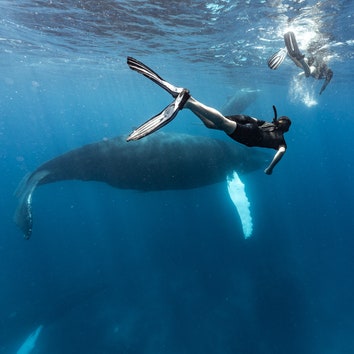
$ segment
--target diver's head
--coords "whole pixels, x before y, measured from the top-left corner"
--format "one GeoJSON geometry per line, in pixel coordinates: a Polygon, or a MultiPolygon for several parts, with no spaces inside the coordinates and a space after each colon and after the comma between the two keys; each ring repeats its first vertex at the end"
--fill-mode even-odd
{"type": "Polygon", "coordinates": [[[289,129],[291,124],[291,120],[286,116],[281,116],[277,121],[277,129],[282,131],[283,132],[287,132],[289,129]]]}

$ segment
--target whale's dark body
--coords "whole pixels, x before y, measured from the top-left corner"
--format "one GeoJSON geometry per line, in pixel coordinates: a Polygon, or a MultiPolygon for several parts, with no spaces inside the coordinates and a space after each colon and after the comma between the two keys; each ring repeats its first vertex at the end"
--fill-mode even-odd
{"type": "Polygon", "coordinates": [[[57,157],[43,164],[32,173],[25,177],[18,188],[17,193],[19,204],[15,214],[15,221],[24,233],[25,238],[30,238],[32,231],[32,222],[31,203],[33,191],[38,185],[64,180],[102,181],[116,188],[151,191],[195,188],[224,181],[228,175],[234,171],[243,174],[264,167],[267,155],[257,150],[250,149],[231,141],[227,142],[210,138],[183,134],[170,134],[158,133],[139,141],[127,143],[123,137],[105,140],[80,147],[57,157]]]}

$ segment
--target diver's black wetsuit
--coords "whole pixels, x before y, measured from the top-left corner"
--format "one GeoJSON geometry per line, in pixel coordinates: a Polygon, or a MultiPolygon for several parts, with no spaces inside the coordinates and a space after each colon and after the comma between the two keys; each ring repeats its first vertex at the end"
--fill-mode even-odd
{"type": "Polygon", "coordinates": [[[234,132],[229,135],[232,139],[247,146],[251,147],[253,146],[271,148],[278,150],[280,146],[287,147],[282,131],[277,129],[277,127],[275,124],[266,122],[262,120],[255,119],[249,116],[245,115],[234,115],[225,117],[229,119],[236,122],[237,126],[234,132]]]}

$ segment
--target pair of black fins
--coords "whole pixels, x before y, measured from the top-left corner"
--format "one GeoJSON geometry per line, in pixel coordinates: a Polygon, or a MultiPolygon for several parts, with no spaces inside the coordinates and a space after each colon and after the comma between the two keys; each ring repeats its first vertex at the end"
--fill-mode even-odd
{"type": "Polygon", "coordinates": [[[301,67],[304,69],[306,77],[310,76],[311,72],[309,67],[304,60],[304,55],[300,52],[295,36],[293,32],[288,32],[284,34],[284,39],[286,47],[281,49],[277,52],[272,55],[268,60],[268,68],[275,70],[280,66],[284,60],[287,54],[301,67]]]}
{"type": "Polygon", "coordinates": [[[158,130],[167,124],[176,117],[177,113],[181,110],[188,99],[190,98],[189,91],[183,88],[176,87],[163,79],[155,72],[143,63],[131,57],[127,57],[127,64],[131,69],[140,73],[154,82],[164,89],[176,99],[165,108],[161,112],[150,119],[136,129],[128,136],[127,141],[138,140],[158,130]]]}

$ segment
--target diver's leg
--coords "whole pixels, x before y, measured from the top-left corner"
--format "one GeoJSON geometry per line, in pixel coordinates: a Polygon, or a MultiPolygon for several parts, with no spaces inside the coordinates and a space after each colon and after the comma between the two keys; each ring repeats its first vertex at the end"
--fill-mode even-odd
{"type": "Polygon", "coordinates": [[[228,119],[217,110],[211,107],[205,105],[201,103],[192,97],[190,97],[185,103],[184,107],[189,109],[202,120],[203,123],[209,128],[215,129],[222,130],[226,133],[229,134],[233,133],[236,129],[237,123],[233,121],[228,119]]]}
{"type": "Polygon", "coordinates": [[[142,74],[157,84],[164,89],[169,93],[175,98],[182,92],[183,88],[177,87],[169,83],[163,79],[155,72],[147,66],[141,62],[131,57],[127,57],[127,63],[130,68],[135,71],[142,74]]]}

